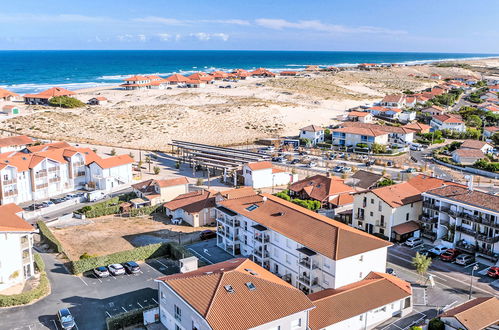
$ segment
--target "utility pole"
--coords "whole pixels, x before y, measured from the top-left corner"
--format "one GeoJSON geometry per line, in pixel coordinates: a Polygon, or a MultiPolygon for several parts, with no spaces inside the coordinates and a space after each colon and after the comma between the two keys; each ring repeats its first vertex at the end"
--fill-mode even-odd
{"type": "Polygon", "coordinates": [[[473,281],[474,271],[478,270],[478,268],[479,268],[477,264],[475,264],[472,269],[471,275],[470,278],[470,283],[469,296],[469,300],[471,300],[472,296],[472,287],[473,281]]]}

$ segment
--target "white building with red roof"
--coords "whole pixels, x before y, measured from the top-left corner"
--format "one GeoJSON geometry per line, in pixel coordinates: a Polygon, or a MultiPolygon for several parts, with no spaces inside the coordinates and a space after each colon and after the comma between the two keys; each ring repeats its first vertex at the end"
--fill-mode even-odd
{"type": "Polygon", "coordinates": [[[20,99],[21,98],[19,94],[12,92],[2,88],[0,88],[0,101],[15,101],[20,99]]]}
{"type": "Polygon", "coordinates": [[[297,178],[297,175],[277,168],[274,168],[271,162],[267,161],[261,161],[259,162],[254,162],[248,163],[243,165],[242,171],[242,175],[244,179],[244,184],[251,187],[256,188],[263,188],[280,186],[295,182],[297,178]]]}
{"type": "Polygon", "coordinates": [[[23,96],[26,104],[30,104],[32,105],[37,104],[44,105],[48,104],[51,98],[61,96],[73,97],[76,93],[60,87],[54,87],[36,94],[26,94],[23,96]]]}
{"type": "Polygon", "coordinates": [[[189,190],[189,183],[187,177],[181,176],[182,177],[177,177],[161,179],[151,179],[137,183],[132,185],[132,188],[136,195],[142,198],[149,200],[151,205],[155,205],[171,201],[179,195],[187,193],[189,190]]]}
{"type": "Polygon", "coordinates": [[[149,77],[136,75],[123,79],[124,83],[119,86],[123,88],[123,89],[128,90],[144,90],[150,88],[151,79],[149,77]]]}
{"type": "Polygon", "coordinates": [[[353,121],[357,121],[363,123],[372,123],[373,121],[373,116],[370,112],[356,111],[350,111],[352,112],[348,112],[347,117],[348,120],[353,121]]]}
{"type": "Polygon", "coordinates": [[[324,132],[324,128],[320,126],[316,125],[310,125],[300,129],[299,138],[302,139],[308,139],[312,145],[316,145],[318,143],[323,143],[325,134],[324,132]]]}
{"type": "Polygon", "coordinates": [[[405,106],[405,102],[406,96],[403,94],[393,94],[391,95],[386,95],[382,100],[380,103],[381,106],[393,108],[401,108],[405,106]]]}
{"type": "Polygon", "coordinates": [[[25,135],[21,135],[19,136],[12,136],[8,137],[0,138],[0,154],[13,151],[19,151],[35,143],[35,141],[31,138],[25,135]]]}
{"type": "Polygon", "coordinates": [[[14,285],[19,284],[28,279],[34,275],[34,262],[32,246],[33,246],[33,234],[35,229],[23,219],[23,209],[15,204],[0,205],[0,291],[4,290],[14,285]]]}
{"type": "Polygon", "coordinates": [[[435,130],[450,130],[460,132],[466,131],[466,127],[464,121],[457,115],[448,114],[439,115],[433,116],[430,122],[430,126],[435,130]]]}

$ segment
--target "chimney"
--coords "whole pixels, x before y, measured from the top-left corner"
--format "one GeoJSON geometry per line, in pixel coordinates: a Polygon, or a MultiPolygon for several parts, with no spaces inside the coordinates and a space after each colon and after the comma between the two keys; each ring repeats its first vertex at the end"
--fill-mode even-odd
{"type": "Polygon", "coordinates": [[[472,192],[474,188],[473,187],[473,176],[471,175],[467,175],[464,177],[467,182],[468,189],[471,193],[472,192]]]}
{"type": "Polygon", "coordinates": [[[262,202],[266,202],[267,201],[267,197],[265,196],[262,197],[262,202]]]}

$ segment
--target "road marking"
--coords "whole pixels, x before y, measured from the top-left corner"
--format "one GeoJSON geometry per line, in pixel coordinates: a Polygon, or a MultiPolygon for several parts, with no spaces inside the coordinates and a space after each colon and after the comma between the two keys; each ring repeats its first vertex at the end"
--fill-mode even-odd
{"type": "Polygon", "coordinates": [[[188,250],[195,254],[197,256],[201,259],[202,259],[208,263],[211,264],[213,264],[213,262],[212,262],[197,252],[191,248],[188,248],[188,250]]]}
{"type": "Polygon", "coordinates": [[[122,306],[121,307],[125,312],[129,312],[122,306]]]}
{"type": "Polygon", "coordinates": [[[469,268],[467,267],[473,266],[479,264],[476,262],[474,263],[473,263],[469,265],[464,266],[464,268],[469,268]]]}
{"type": "Polygon", "coordinates": [[[111,317],[110,312],[109,314],[106,310],[105,313],[109,316],[107,317],[111,317]]]}
{"type": "Polygon", "coordinates": [[[143,307],[138,301],[137,303],[142,309],[143,307]]]}
{"type": "Polygon", "coordinates": [[[167,268],[169,267],[160,261],[156,259],[152,259],[158,262],[160,264],[166,268],[167,268]]]}
{"type": "Polygon", "coordinates": [[[92,273],[92,276],[99,280],[102,284],[103,283],[101,279],[99,277],[92,273]]]}
{"type": "Polygon", "coordinates": [[[56,321],[52,319],[51,321],[53,322],[56,329],[58,330],[59,328],[56,322],[54,322],[56,321]]]}
{"type": "Polygon", "coordinates": [[[153,298],[152,299],[156,304],[160,304],[153,298]]]}
{"type": "Polygon", "coordinates": [[[443,307],[442,310],[446,310],[450,308],[452,306],[458,302],[459,301],[455,301],[443,307]]]}
{"type": "Polygon", "coordinates": [[[89,285],[84,281],[82,277],[78,276],[77,277],[87,286],[89,285]]]}

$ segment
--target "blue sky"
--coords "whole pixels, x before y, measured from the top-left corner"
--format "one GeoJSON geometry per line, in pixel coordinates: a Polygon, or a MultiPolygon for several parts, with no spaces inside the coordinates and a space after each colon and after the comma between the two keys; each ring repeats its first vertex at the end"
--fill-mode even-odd
{"type": "Polygon", "coordinates": [[[24,0],[2,3],[0,14],[0,49],[220,49],[249,50],[330,50],[499,53],[499,0],[431,0],[328,0],[288,1],[282,0],[263,1],[197,0],[172,1],[166,0],[70,0],[24,0]]]}

